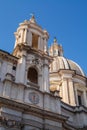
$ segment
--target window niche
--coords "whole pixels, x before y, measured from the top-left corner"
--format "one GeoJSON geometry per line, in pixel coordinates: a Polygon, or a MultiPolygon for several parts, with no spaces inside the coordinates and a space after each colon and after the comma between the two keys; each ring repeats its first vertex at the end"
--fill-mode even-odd
{"type": "Polygon", "coordinates": [[[81,105],[83,105],[83,92],[79,90],[77,92],[78,103],[79,107],[81,105]]]}
{"type": "Polygon", "coordinates": [[[39,36],[35,34],[32,34],[32,48],[37,49],[38,49],[38,40],[39,36]]]}
{"type": "Polygon", "coordinates": [[[17,66],[13,65],[12,70],[16,71],[16,67],[17,66]]]}
{"type": "Polygon", "coordinates": [[[30,67],[28,70],[28,72],[27,77],[29,81],[33,83],[38,84],[38,74],[37,70],[33,67],[30,67]]]}

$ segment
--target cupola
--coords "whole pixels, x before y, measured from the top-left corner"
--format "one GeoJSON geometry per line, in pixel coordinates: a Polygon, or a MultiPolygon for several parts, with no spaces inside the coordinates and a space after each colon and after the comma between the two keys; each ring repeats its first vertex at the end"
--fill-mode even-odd
{"type": "Polygon", "coordinates": [[[52,45],[49,49],[49,55],[54,56],[63,56],[63,49],[61,45],[59,44],[58,43],[56,37],[55,37],[52,45]]]}

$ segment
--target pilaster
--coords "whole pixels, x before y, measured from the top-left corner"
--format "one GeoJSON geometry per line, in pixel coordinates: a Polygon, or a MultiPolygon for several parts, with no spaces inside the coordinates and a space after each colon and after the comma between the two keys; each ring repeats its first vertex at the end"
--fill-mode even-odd
{"type": "Polygon", "coordinates": [[[83,91],[83,96],[84,106],[86,106],[87,108],[87,100],[86,95],[86,91],[83,91]]]}
{"type": "Polygon", "coordinates": [[[69,103],[68,93],[67,80],[68,79],[63,78],[62,85],[62,87],[63,99],[64,102],[69,103]]]}
{"type": "Polygon", "coordinates": [[[24,30],[22,28],[21,31],[20,43],[24,42],[23,41],[24,30]]]}
{"type": "Polygon", "coordinates": [[[10,98],[11,94],[11,82],[10,82],[6,80],[5,81],[3,87],[4,87],[3,90],[3,96],[9,98],[10,98]]]}
{"type": "Polygon", "coordinates": [[[70,99],[70,104],[73,106],[77,105],[75,103],[75,97],[74,90],[73,86],[74,88],[73,84],[72,79],[68,79],[69,92],[69,99],[70,97],[69,101],[70,99]]]}
{"type": "Polygon", "coordinates": [[[26,52],[23,52],[22,56],[21,57],[18,62],[17,66],[16,75],[16,82],[23,83],[24,85],[25,81],[25,74],[26,60],[26,52]]]}
{"type": "Polygon", "coordinates": [[[38,40],[38,50],[41,50],[41,37],[39,35],[38,40]]]}
{"type": "Polygon", "coordinates": [[[29,46],[32,46],[32,34],[30,30],[28,30],[27,38],[27,42],[29,46]]]}
{"type": "Polygon", "coordinates": [[[27,39],[27,29],[25,29],[24,34],[24,43],[26,43],[27,39]]]}
{"type": "Polygon", "coordinates": [[[48,79],[49,73],[49,68],[48,64],[44,63],[43,68],[43,87],[44,91],[50,92],[49,91],[49,77],[48,79]]]}
{"type": "Polygon", "coordinates": [[[7,63],[8,62],[4,61],[2,66],[1,75],[3,81],[7,72],[7,63]]]}
{"type": "Polygon", "coordinates": [[[42,37],[41,38],[41,49],[43,52],[44,42],[44,41],[42,37]]]}
{"type": "Polygon", "coordinates": [[[45,37],[44,40],[44,52],[47,53],[47,41],[45,37]]]}

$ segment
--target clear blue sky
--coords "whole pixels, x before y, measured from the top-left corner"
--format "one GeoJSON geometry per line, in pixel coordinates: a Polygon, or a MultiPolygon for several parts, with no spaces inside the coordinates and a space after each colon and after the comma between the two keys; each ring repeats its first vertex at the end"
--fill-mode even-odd
{"type": "Polygon", "coordinates": [[[50,35],[49,43],[50,45],[53,41],[53,38],[56,36],[58,40],[59,44],[62,44],[64,51],[64,56],[69,59],[73,60],[79,64],[85,72],[87,75],[87,0],[0,0],[0,49],[2,49],[11,53],[12,52],[15,41],[14,33],[19,25],[19,23],[23,22],[26,19],[30,19],[30,15],[33,11],[35,13],[36,19],[39,25],[41,26],[48,31],[50,35]]]}

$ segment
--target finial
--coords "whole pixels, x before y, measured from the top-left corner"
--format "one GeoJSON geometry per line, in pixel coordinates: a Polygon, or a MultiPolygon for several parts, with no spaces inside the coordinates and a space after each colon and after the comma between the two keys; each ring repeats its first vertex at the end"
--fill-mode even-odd
{"type": "Polygon", "coordinates": [[[34,18],[34,13],[29,14],[34,18]]]}
{"type": "Polygon", "coordinates": [[[36,23],[36,22],[35,18],[34,13],[29,14],[32,16],[30,20],[30,22],[35,23],[36,23]]]}
{"type": "Polygon", "coordinates": [[[57,39],[58,38],[54,37],[54,43],[57,43],[57,39]]]}

